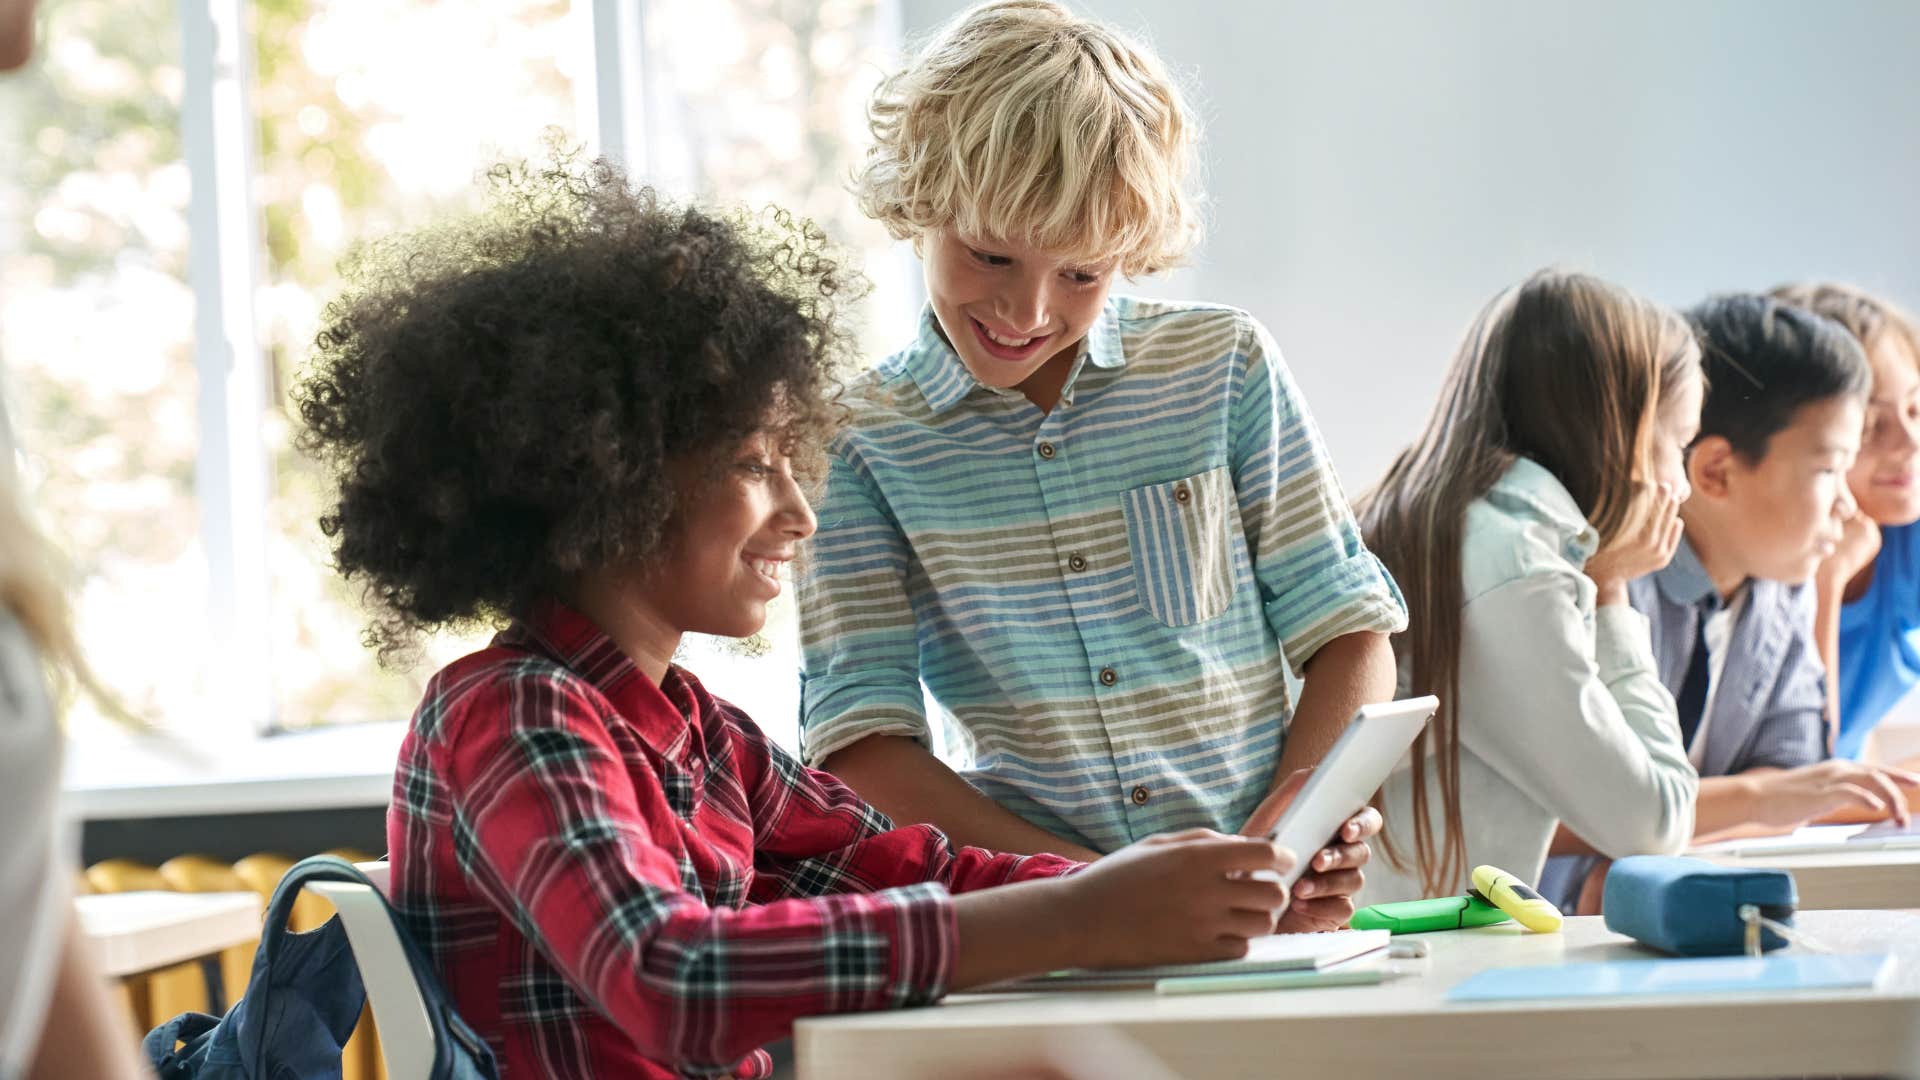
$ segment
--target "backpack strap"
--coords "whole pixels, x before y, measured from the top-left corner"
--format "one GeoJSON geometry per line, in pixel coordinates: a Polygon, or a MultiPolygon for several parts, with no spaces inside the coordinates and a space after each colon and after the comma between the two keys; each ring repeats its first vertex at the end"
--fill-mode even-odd
{"type": "Polygon", "coordinates": [[[308,882],[340,881],[365,885],[382,898],[382,906],[393,925],[396,937],[403,949],[434,1034],[435,1052],[433,1078],[450,1075],[456,1046],[465,1050],[471,1062],[482,1069],[482,1076],[496,1076],[491,1049],[457,1014],[447,998],[433,966],[427,961],[390,902],[366,875],[346,860],[332,855],[315,855],[297,862],[284,876],[268,907],[268,924],[283,932],[294,901],[308,882]]]}
{"type": "Polygon", "coordinates": [[[211,1038],[221,1018],[200,1012],[185,1012],[148,1033],[142,1041],[142,1050],[147,1060],[154,1063],[159,1080],[183,1080],[192,1076],[191,1062],[196,1056],[201,1045],[211,1038]]]}

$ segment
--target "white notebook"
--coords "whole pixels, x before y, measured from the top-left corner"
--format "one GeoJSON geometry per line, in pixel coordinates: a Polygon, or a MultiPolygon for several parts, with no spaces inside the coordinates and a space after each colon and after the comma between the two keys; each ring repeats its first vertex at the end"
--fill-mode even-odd
{"type": "Polygon", "coordinates": [[[1073,969],[995,984],[968,992],[1017,992],[1149,988],[1161,978],[1324,969],[1375,953],[1383,954],[1391,939],[1386,930],[1345,930],[1321,933],[1277,934],[1251,940],[1247,955],[1236,960],[1117,969],[1073,969]]]}
{"type": "Polygon", "coordinates": [[[1820,825],[1803,827],[1788,835],[1723,841],[1694,848],[1688,853],[1695,855],[1729,855],[1739,857],[1763,857],[1781,855],[1851,852],[1920,847],[1920,818],[1904,829],[1890,819],[1871,825],[1820,825]]]}

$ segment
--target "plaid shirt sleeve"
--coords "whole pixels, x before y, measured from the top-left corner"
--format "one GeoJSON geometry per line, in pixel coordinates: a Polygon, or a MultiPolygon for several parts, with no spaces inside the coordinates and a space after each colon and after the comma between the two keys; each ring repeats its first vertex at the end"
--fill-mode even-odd
{"type": "Polygon", "coordinates": [[[1337,637],[1360,631],[1396,632],[1406,629],[1407,612],[1400,591],[1383,564],[1366,548],[1321,436],[1275,344],[1260,323],[1243,315],[1241,350],[1245,366],[1231,409],[1231,460],[1243,523],[1269,622],[1297,676],[1322,645],[1337,637]]]}
{"type": "Polygon", "coordinates": [[[761,732],[750,720],[734,712],[735,756],[755,819],[755,901],[879,890],[923,882],[939,882],[953,892],[965,892],[1023,880],[1062,876],[1084,865],[1055,855],[1018,856],[971,847],[954,848],[942,831],[925,824],[895,828],[889,819],[830,774],[805,767],[761,732]]]}
{"type": "MultiPolygon", "coordinates": [[[[891,880],[921,882],[877,891],[814,896],[737,909],[711,908],[686,887],[676,858],[653,838],[678,822],[646,820],[635,784],[604,722],[608,704],[588,685],[552,668],[522,673],[471,692],[446,743],[457,855],[474,888],[515,923],[581,994],[650,1056],[691,1069],[724,1069],[762,1044],[785,1035],[798,1016],[911,1005],[936,1000],[946,989],[957,940],[948,887],[900,871],[891,880]]],[[[846,864],[864,867],[878,858],[851,857],[846,864]]]]}

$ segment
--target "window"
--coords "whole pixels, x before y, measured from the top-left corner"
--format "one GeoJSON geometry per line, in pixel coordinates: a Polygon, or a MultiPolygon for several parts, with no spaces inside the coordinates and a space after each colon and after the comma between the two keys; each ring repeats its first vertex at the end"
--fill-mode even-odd
{"type": "MultiPolygon", "coordinates": [[[[435,0],[44,0],[42,50],[34,67],[0,83],[0,137],[23,152],[0,155],[0,360],[31,490],[44,519],[77,564],[81,637],[96,667],[132,705],[176,730],[243,733],[406,717],[434,667],[473,642],[433,641],[415,671],[385,672],[359,641],[366,620],[353,591],[332,572],[315,522],[325,498],[324,477],[293,448],[295,422],[287,397],[351,244],[474,203],[479,171],[503,156],[537,154],[549,133],[625,159],[635,175],[674,193],[754,206],[777,204],[814,219],[861,260],[876,286],[862,337],[874,357],[910,335],[916,295],[906,256],[859,215],[843,185],[865,139],[864,102],[898,46],[891,0],[508,0],[478,8],[435,0]]],[[[779,608],[759,643],[688,643],[692,663],[786,743],[794,743],[797,650],[791,608],[779,608]]]]}
{"type": "Polygon", "coordinates": [[[41,518],[70,557],[81,582],[74,599],[89,651],[130,705],[151,714],[192,715],[207,684],[208,577],[195,475],[198,440],[192,297],[188,282],[190,182],[181,143],[183,73],[174,0],[66,0],[48,5],[37,70],[0,81],[0,289],[0,362],[4,362],[11,421],[41,518]]]}
{"type": "Polygon", "coordinates": [[[292,446],[297,429],[286,394],[302,370],[325,303],[337,287],[336,267],[354,243],[478,204],[477,173],[504,156],[539,155],[546,135],[581,143],[579,93],[591,90],[588,28],[564,0],[505,0],[481,8],[426,0],[278,0],[252,6],[260,245],[259,332],[270,383],[260,440],[270,460],[271,492],[266,508],[266,558],[274,723],[288,728],[407,717],[434,669],[485,641],[447,637],[429,643],[417,665],[406,671],[383,670],[359,641],[366,620],[355,593],[328,565],[328,548],[315,523],[328,498],[327,476],[292,446]]]}
{"type": "MultiPolygon", "coordinates": [[[[745,0],[720,5],[704,0],[650,0],[644,5],[645,141],[648,174],[664,187],[756,207],[774,204],[811,219],[862,263],[875,288],[864,307],[868,320],[860,329],[863,356],[878,359],[910,338],[917,313],[910,268],[881,227],[860,214],[845,185],[866,144],[865,105],[898,45],[886,11],[872,0],[827,0],[819,4],[745,0]]],[[[797,746],[799,649],[796,618],[790,590],[769,605],[768,626],[751,642],[692,637],[682,648],[688,664],[716,694],[744,709],[772,739],[790,748],[797,746]]]]}

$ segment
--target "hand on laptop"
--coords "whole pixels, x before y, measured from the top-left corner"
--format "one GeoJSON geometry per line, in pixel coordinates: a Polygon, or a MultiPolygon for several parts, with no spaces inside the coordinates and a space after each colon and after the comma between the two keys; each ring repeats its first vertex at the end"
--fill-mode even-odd
{"type": "Polygon", "coordinates": [[[1842,759],[1835,759],[1755,777],[1762,788],[1756,803],[1762,814],[1759,822],[1786,830],[1813,822],[1832,823],[1870,822],[1891,818],[1905,826],[1910,820],[1910,804],[1920,796],[1920,776],[1897,768],[1842,759]]]}

